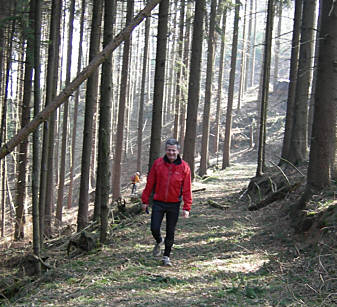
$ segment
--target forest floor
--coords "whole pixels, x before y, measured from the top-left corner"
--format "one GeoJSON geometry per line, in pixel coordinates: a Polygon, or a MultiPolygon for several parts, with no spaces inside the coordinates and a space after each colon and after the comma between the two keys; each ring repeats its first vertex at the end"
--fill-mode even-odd
{"type": "MultiPolygon", "coordinates": [[[[50,262],[55,267],[45,272],[39,279],[26,278],[26,283],[22,284],[16,295],[9,299],[0,301],[5,306],[184,306],[337,306],[336,269],[336,247],[335,232],[328,232],[314,241],[312,235],[295,235],[289,224],[289,218],[282,211],[282,202],[276,202],[258,211],[248,211],[248,202],[243,200],[242,196],[250,179],[255,173],[255,164],[239,162],[224,170],[213,169],[204,180],[198,179],[193,183],[193,190],[206,189],[195,193],[190,219],[179,218],[175,242],[171,257],[173,267],[163,267],[160,263],[160,258],[152,257],[153,240],[149,229],[150,215],[144,214],[137,215],[131,219],[126,219],[115,227],[111,235],[111,243],[73,257],[67,257],[65,244],[48,250],[50,262]]],[[[18,264],[12,261],[1,261],[12,266],[12,270],[18,269],[18,264]]],[[[2,251],[2,259],[6,259],[10,251],[2,251]]],[[[1,272],[4,279],[4,265],[1,265],[1,272]]],[[[21,255],[25,252],[20,250],[21,255]]]]}
{"type": "MultiPolygon", "coordinates": [[[[68,241],[75,237],[70,227],[66,229],[71,233],[61,233],[48,243],[43,258],[50,268],[39,277],[30,277],[28,271],[31,264],[27,261],[27,254],[31,253],[31,245],[27,242],[0,250],[0,305],[7,306],[202,306],[337,306],[337,257],[336,218],[323,227],[312,227],[302,234],[296,233],[291,225],[288,208],[302,195],[305,180],[295,191],[257,211],[248,211],[252,200],[246,194],[249,184],[256,171],[256,150],[248,149],[250,117],[256,110],[256,104],[247,104],[244,112],[233,117],[233,149],[231,166],[223,171],[216,167],[214,161],[205,178],[196,178],[193,183],[193,203],[190,219],[179,218],[175,241],[171,256],[173,267],[162,267],[159,258],[152,257],[153,239],[150,232],[150,215],[143,213],[110,225],[109,243],[87,252],[67,254],[68,241]]],[[[274,113],[269,117],[268,128],[269,135],[266,156],[266,161],[277,162],[282,138],[282,122],[284,118],[284,107],[275,99],[271,104],[274,113]]],[[[331,191],[315,196],[308,207],[308,215],[336,205],[335,186],[331,191]]],[[[276,183],[275,175],[286,178],[292,183],[299,181],[299,169],[282,174],[275,166],[269,182],[276,183]]],[[[137,197],[130,197],[129,191],[125,191],[123,196],[128,207],[137,202],[137,197]]],[[[145,186],[144,178],[138,192],[145,186]]]]}

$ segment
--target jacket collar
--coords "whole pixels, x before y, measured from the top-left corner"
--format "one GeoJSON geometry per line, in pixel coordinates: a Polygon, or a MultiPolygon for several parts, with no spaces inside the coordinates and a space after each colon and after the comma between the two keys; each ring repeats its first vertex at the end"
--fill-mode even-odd
{"type": "MultiPolygon", "coordinates": [[[[182,160],[179,154],[178,154],[177,158],[174,162],[173,160],[173,164],[178,165],[182,163],[182,160]]],[[[170,163],[171,163],[166,154],[165,154],[163,158],[165,162],[170,163]]]]}

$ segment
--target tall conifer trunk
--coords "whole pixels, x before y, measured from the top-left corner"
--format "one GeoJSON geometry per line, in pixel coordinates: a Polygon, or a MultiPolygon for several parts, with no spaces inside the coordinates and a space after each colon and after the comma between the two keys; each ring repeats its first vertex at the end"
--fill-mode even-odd
{"type": "MultiPolygon", "coordinates": [[[[83,139],[82,159],[81,166],[81,172],[80,189],[79,202],[77,226],[78,232],[88,224],[88,205],[89,199],[88,195],[89,191],[90,161],[91,156],[92,146],[93,126],[94,106],[97,100],[98,82],[98,69],[88,78],[87,85],[86,96],[85,113],[83,139]]],[[[100,46],[101,28],[101,24],[103,8],[103,0],[94,0],[93,5],[93,13],[90,40],[89,63],[97,55],[100,46]]]]}
{"type": "MultiPolygon", "coordinates": [[[[118,112],[118,118],[115,150],[113,172],[112,185],[113,199],[116,200],[120,197],[121,193],[120,178],[121,180],[121,167],[123,148],[123,142],[125,119],[125,112],[127,100],[128,75],[130,55],[131,36],[124,42],[121,79],[120,88],[120,92],[118,112]]],[[[127,9],[126,24],[129,24],[132,18],[134,7],[134,0],[127,1],[127,9]]]]}
{"type": "Polygon", "coordinates": [[[156,61],[153,102],[152,119],[151,136],[151,140],[149,160],[148,171],[151,168],[153,163],[161,154],[160,147],[161,149],[161,135],[162,119],[163,99],[165,71],[165,67],[167,48],[168,15],[169,9],[169,0],[161,0],[159,7],[158,34],[157,35],[157,46],[156,61]]]}
{"type": "Polygon", "coordinates": [[[204,108],[202,130],[201,158],[200,162],[199,175],[202,176],[206,174],[209,161],[208,150],[209,152],[209,145],[210,123],[210,113],[212,97],[212,86],[213,74],[214,52],[215,38],[216,8],[217,0],[212,0],[211,5],[210,22],[209,27],[208,40],[207,63],[207,70],[205,90],[205,95],[204,108]]]}
{"type": "Polygon", "coordinates": [[[233,31],[232,50],[230,75],[228,91],[228,97],[226,118],[225,131],[225,135],[223,153],[223,162],[222,169],[224,169],[230,165],[230,152],[231,140],[232,118],[232,112],[234,96],[234,92],[235,74],[237,57],[238,35],[239,16],[240,6],[241,5],[239,0],[236,0],[235,7],[235,13],[233,31]]]}
{"type": "Polygon", "coordinates": [[[199,101],[200,85],[201,59],[202,52],[203,30],[205,7],[205,0],[200,0],[195,3],[195,12],[193,24],[193,30],[192,47],[190,65],[190,72],[189,79],[187,112],[186,131],[184,141],[183,156],[185,161],[187,161],[191,169],[192,180],[194,178],[195,162],[195,152],[196,138],[197,118],[199,101]]]}

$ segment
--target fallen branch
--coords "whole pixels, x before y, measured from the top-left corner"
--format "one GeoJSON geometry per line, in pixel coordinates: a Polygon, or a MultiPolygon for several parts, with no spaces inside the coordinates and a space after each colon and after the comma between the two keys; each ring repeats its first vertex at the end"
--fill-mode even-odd
{"type": "Polygon", "coordinates": [[[301,175],[303,176],[301,177],[305,177],[305,176],[294,164],[287,160],[281,157],[279,157],[280,159],[281,160],[285,162],[291,166],[301,175]]]}
{"type": "Polygon", "coordinates": [[[285,186],[283,187],[266,198],[258,203],[248,208],[249,211],[255,211],[259,209],[263,208],[277,200],[283,199],[289,192],[296,190],[298,186],[300,186],[301,183],[300,182],[294,183],[296,184],[285,186]]]}
{"type": "Polygon", "coordinates": [[[201,189],[192,190],[192,193],[204,191],[207,189],[205,188],[199,188],[201,189]]]}
{"type": "Polygon", "coordinates": [[[278,168],[282,175],[285,179],[287,182],[289,186],[290,184],[290,182],[288,178],[281,168],[277,165],[271,161],[268,161],[277,168],[278,168]]]}
{"type": "Polygon", "coordinates": [[[209,205],[213,207],[218,209],[225,210],[229,209],[229,206],[222,205],[212,200],[208,200],[207,203],[209,205]]]}

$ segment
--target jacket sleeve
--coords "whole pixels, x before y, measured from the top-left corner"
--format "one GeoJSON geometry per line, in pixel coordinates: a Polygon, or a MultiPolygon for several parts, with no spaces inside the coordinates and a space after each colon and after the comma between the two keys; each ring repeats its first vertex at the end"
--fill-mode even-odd
{"type": "Polygon", "coordinates": [[[142,194],[142,203],[145,204],[149,204],[149,198],[154,187],[156,180],[156,173],[155,169],[156,165],[156,163],[155,161],[147,177],[147,182],[142,194]]]}
{"type": "Polygon", "coordinates": [[[183,184],[183,193],[182,191],[184,204],[183,206],[183,210],[190,211],[192,203],[192,199],[191,182],[191,173],[190,168],[187,163],[186,166],[186,172],[183,184]]]}

